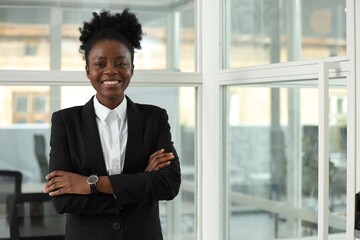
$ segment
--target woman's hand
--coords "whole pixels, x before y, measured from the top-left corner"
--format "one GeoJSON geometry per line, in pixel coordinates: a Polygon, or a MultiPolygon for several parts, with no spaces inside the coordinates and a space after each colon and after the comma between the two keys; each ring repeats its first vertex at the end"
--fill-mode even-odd
{"type": "Polygon", "coordinates": [[[171,152],[167,153],[164,149],[161,149],[152,154],[149,158],[148,164],[145,170],[146,171],[154,171],[159,170],[171,164],[170,160],[174,159],[174,154],[171,152]]]}
{"type": "MultiPolygon", "coordinates": [[[[43,190],[44,193],[47,193],[51,196],[57,196],[65,194],[83,194],[83,195],[91,193],[89,185],[87,182],[87,177],[75,173],[58,170],[55,170],[47,175],[46,178],[48,181],[43,190]]],[[[174,159],[174,154],[171,152],[163,152],[166,150],[162,149],[152,154],[149,158],[148,164],[145,171],[156,171],[161,169],[171,164],[170,161],[174,159]]],[[[107,193],[109,191],[103,191],[107,193]]]]}
{"type": "Polygon", "coordinates": [[[75,173],[57,170],[50,173],[46,176],[47,182],[43,189],[44,193],[48,193],[51,196],[56,196],[66,194],[90,194],[91,192],[89,186],[87,182],[87,177],[75,173]]]}

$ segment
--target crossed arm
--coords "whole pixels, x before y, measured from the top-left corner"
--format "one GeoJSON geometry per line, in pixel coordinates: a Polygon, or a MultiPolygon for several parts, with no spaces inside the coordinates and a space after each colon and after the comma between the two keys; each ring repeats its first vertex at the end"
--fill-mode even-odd
{"type": "MultiPolygon", "coordinates": [[[[75,173],[64,171],[59,170],[55,170],[47,175],[46,178],[48,181],[45,185],[43,189],[44,193],[48,193],[51,197],[66,194],[78,194],[85,195],[91,193],[90,188],[86,181],[88,176],[83,176],[75,173]]],[[[145,172],[157,171],[171,164],[171,162],[174,158],[174,154],[170,152],[164,152],[164,149],[160,149],[152,154],[149,158],[147,168],[146,166],[145,172]]],[[[114,194],[110,181],[108,176],[100,176],[96,187],[99,192],[110,194],[114,194]]]]}

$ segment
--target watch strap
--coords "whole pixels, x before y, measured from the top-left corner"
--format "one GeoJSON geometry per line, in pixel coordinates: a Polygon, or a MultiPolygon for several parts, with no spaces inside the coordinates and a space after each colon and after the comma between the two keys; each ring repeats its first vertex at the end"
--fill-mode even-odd
{"type": "Polygon", "coordinates": [[[92,183],[94,184],[90,184],[90,189],[92,194],[94,194],[98,192],[96,187],[96,183],[92,183]]]}
{"type": "Polygon", "coordinates": [[[87,180],[87,182],[89,185],[91,193],[94,194],[98,192],[96,186],[97,183],[99,179],[97,175],[95,174],[93,174],[89,176],[87,180]]]}

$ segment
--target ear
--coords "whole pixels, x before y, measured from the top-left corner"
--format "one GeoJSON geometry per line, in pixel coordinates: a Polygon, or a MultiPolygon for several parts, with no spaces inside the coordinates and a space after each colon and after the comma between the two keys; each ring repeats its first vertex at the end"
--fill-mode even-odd
{"type": "Polygon", "coordinates": [[[85,69],[87,78],[89,78],[89,69],[88,65],[85,65],[85,69]]]}
{"type": "Polygon", "coordinates": [[[131,68],[131,73],[133,76],[135,66],[134,63],[131,68]]]}

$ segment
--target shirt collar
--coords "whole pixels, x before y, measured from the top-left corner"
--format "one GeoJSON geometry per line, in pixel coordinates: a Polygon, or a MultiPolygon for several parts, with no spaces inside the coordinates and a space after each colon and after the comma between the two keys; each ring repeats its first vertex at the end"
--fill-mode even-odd
{"type": "MultiPolygon", "coordinates": [[[[104,121],[107,117],[109,113],[111,110],[100,103],[95,94],[94,99],[94,108],[96,116],[100,119],[104,121]]],[[[114,110],[116,111],[117,115],[122,121],[126,118],[127,103],[127,99],[125,96],[123,100],[114,110]]]]}

